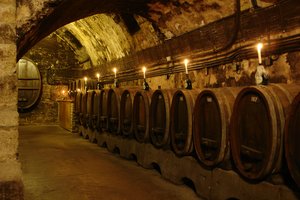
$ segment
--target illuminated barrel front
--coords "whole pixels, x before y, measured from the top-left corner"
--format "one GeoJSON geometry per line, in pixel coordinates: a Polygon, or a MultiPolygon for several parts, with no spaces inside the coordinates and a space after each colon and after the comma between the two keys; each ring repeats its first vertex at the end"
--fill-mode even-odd
{"type": "Polygon", "coordinates": [[[171,109],[170,116],[171,114],[171,126],[170,130],[171,142],[172,147],[176,155],[180,156],[189,155],[193,150],[193,138],[192,134],[193,122],[193,110],[196,98],[199,91],[197,90],[177,90],[173,96],[172,100],[171,109]]]}
{"type": "Polygon", "coordinates": [[[195,103],[194,112],[194,121],[193,140],[196,153],[201,163],[207,167],[214,167],[221,163],[229,160],[230,156],[229,133],[230,118],[232,111],[235,98],[237,94],[240,90],[239,88],[221,88],[217,89],[206,89],[201,92],[198,96],[195,103]]]}
{"type": "Polygon", "coordinates": [[[133,89],[123,90],[121,97],[120,114],[120,121],[122,134],[125,136],[131,136],[133,133],[133,106],[134,96],[137,90],[133,89]]]}
{"type": "Polygon", "coordinates": [[[256,86],[244,88],[238,95],[235,102],[231,122],[230,142],[233,160],[237,170],[246,179],[258,181],[263,179],[269,175],[279,171],[282,163],[283,139],[283,134],[285,123],[285,118],[289,110],[293,98],[299,91],[299,86],[291,85],[272,85],[268,86],[256,86]]]}
{"type": "Polygon", "coordinates": [[[170,133],[170,109],[172,100],[173,90],[156,90],[153,94],[151,99],[150,116],[150,138],[152,142],[152,143],[155,147],[160,148],[168,145],[170,140],[169,131],[170,133]]]}
{"type": "Polygon", "coordinates": [[[133,122],[133,129],[135,137],[137,141],[142,143],[144,142],[148,142],[149,138],[149,109],[151,100],[151,96],[152,92],[150,91],[145,91],[139,90],[141,91],[137,91],[134,97],[133,110],[133,117],[134,115],[133,122]]]}

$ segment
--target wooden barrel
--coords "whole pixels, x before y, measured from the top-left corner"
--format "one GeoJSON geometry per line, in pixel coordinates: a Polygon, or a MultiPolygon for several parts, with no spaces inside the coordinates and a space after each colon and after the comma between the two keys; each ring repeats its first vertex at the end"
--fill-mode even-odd
{"type": "Polygon", "coordinates": [[[283,139],[283,134],[285,123],[285,117],[289,110],[291,102],[293,98],[299,90],[299,86],[291,85],[280,85],[275,85],[246,87],[239,93],[236,99],[231,120],[230,141],[232,153],[232,157],[237,170],[240,175],[249,180],[255,181],[259,181],[272,174],[273,173],[279,172],[282,163],[283,139]]]}
{"type": "Polygon", "coordinates": [[[288,117],[286,126],[285,131],[285,154],[288,167],[290,173],[295,182],[298,186],[299,189],[300,187],[300,136],[299,132],[300,128],[300,92],[294,99],[291,107],[291,111],[288,117]]]}
{"type": "Polygon", "coordinates": [[[100,127],[101,131],[107,131],[108,129],[107,111],[107,102],[108,90],[106,89],[100,91],[100,103],[99,107],[100,107],[99,111],[100,123],[100,127]]]}
{"type": "Polygon", "coordinates": [[[193,150],[193,139],[192,135],[193,115],[193,111],[195,100],[199,92],[198,90],[177,90],[173,96],[172,101],[170,114],[171,116],[171,129],[170,127],[171,144],[174,151],[177,156],[182,156],[189,155],[193,150]]]}
{"type": "Polygon", "coordinates": [[[35,108],[39,101],[41,96],[42,90],[42,83],[40,74],[39,70],[36,65],[32,62],[28,60],[24,59],[20,59],[17,65],[18,87],[18,111],[21,112],[26,112],[30,111],[35,108]]]}
{"type": "Polygon", "coordinates": [[[98,90],[95,90],[95,92],[93,98],[93,110],[92,121],[91,123],[94,130],[98,130],[99,132],[100,128],[99,123],[100,122],[99,118],[100,104],[100,92],[102,91],[98,90]]]}
{"type": "Polygon", "coordinates": [[[121,96],[120,111],[120,121],[122,134],[125,136],[131,136],[133,133],[133,106],[134,96],[137,90],[135,89],[128,89],[123,91],[121,96]]]}
{"type": "Polygon", "coordinates": [[[77,92],[76,94],[75,101],[75,112],[79,117],[79,115],[81,112],[81,108],[82,94],[81,92],[77,92]]]}
{"type": "Polygon", "coordinates": [[[87,113],[87,98],[88,96],[86,92],[84,92],[82,93],[81,104],[80,120],[80,124],[86,128],[87,128],[87,117],[86,119],[87,113]]]}
{"type": "Polygon", "coordinates": [[[150,114],[150,138],[152,142],[152,143],[155,147],[160,148],[168,145],[170,140],[169,134],[170,126],[170,109],[174,90],[156,90],[153,94],[151,99],[150,114]]]}
{"type": "Polygon", "coordinates": [[[206,89],[201,92],[198,96],[195,103],[194,112],[193,140],[196,153],[200,161],[204,166],[209,167],[214,167],[221,163],[229,160],[230,156],[229,131],[230,119],[236,95],[237,95],[241,88],[221,88],[217,89],[206,89]]]}
{"type": "Polygon", "coordinates": [[[80,80],[76,80],[76,82],[77,88],[76,86],[77,93],[79,91],[83,91],[82,81],[79,79],[80,80]]]}
{"type": "Polygon", "coordinates": [[[93,115],[94,109],[94,95],[97,93],[93,90],[89,90],[87,93],[87,113],[86,117],[88,128],[92,129],[93,131],[94,129],[92,122],[93,115]]]}
{"type": "Polygon", "coordinates": [[[151,96],[152,92],[150,91],[138,90],[140,91],[137,91],[134,97],[133,108],[133,130],[136,140],[141,143],[146,142],[148,142],[149,138],[149,109],[151,100],[151,96]]]}
{"type": "Polygon", "coordinates": [[[108,132],[114,134],[120,134],[121,129],[120,122],[120,101],[122,89],[118,89],[111,89],[108,91],[107,102],[107,112],[108,128],[108,132]]]}

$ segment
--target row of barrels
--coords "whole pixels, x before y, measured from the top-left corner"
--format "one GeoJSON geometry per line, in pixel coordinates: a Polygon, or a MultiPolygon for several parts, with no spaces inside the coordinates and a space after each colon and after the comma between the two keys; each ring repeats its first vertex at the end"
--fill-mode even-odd
{"type": "Polygon", "coordinates": [[[151,142],[156,148],[166,148],[171,147],[177,156],[191,155],[194,151],[202,165],[209,168],[217,167],[222,163],[232,160],[238,173],[246,179],[253,181],[260,181],[268,176],[281,170],[284,154],[291,174],[298,186],[300,186],[300,137],[298,133],[300,126],[300,85],[291,85],[275,84],[267,86],[253,86],[242,88],[223,88],[196,90],[163,90],[147,91],[136,89],[125,89],[91,90],[81,93],[77,93],[76,100],[76,110],[80,120],[80,125],[100,132],[104,131],[111,134],[135,137],[138,142],[151,142]]]}

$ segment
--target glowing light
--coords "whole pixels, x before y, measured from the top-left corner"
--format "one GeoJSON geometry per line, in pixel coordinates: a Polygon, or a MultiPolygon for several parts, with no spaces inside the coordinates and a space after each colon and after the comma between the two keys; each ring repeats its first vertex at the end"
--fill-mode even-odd
{"type": "Polygon", "coordinates": [[[257,49],[259,64],[261,64],[262,63],[261,50],[263,48],[263,44],[262,43],[258,43],[256,47],[257,47],[257,49]]]}
{"type": "Polygon", "coordinates": [[[184,60],[185,69],[185,73],[188,74],[188,66],[189,60],[187,59],[184,60]]]}
{"type": "Polygon", "coordinates": [[[99,73],[98,73],[96,74],[97,80],[99,83],[100,75],[99,73]]]}
{"type": "Polygon", "coordinates": [[[117,76],[117,68],[113,68],[113,71],[115,75],[115,79],[117,76]]]}
{"type": "Polygon", "coordinates": [[[142,68],[144,79],[146,78],[146,69],[147,71],[146,67],[144,67],[142,68]]]}

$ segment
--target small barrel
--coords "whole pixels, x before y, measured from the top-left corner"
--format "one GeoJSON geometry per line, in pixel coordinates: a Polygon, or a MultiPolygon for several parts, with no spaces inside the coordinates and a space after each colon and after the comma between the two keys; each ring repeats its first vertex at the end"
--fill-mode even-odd
{"type": "Polygon", "coordinates": [[[95,129],[93,127],[92,120],[94,109],[94,95],[97,93],[93,90],[89,90],[87,93],[87,113],[86,117],[88,128],[93,129],[91,130],[95,129]]]}
{"type": "Polygon", "coordinates": [[[120,121],[122,134],[125,136],[131,136],[133,133],[133,106],[134,96],[137,90],[135,89],[129,89],[123,91],[121,96],[120,115],[120,121]]]}
{"type": "Polygon", "coordinates": [[[151,96],[152,92],[148,91],[140,90],[141,91],[137,91],[134,97],[133,108],[133,129],[136,140],[141,143],[146,142],[148,142],[149,138],[149,109],[151,100],[151,96]]]}
{"type": "Polygon", "coordinates": [[[121,95],[120,95],[122,91],[121,89],[111,89],[108,91],[107,102],[107,112],[108,128],[108,132],[114,134],[120,134],[121,129],[120,122],[120,101],[121,95]]]}
{"type": "Polygon", "coordinates": [[[169,131],[170,129],[170,110],[172,99],[173,94],[174,90],[156,90],[153,94],[151,99],[150,116],[150,138],[152,142],[152,143],[155,147],[160,148],[168,145],[170,141],[169,131]]]}
{"type": "Polygon", "coordinates": [[[177,156],[182,156],[189,155],[193,150],[193,138],[192,134],[193,118],[193,110],[195,101],[200,90],[177,90],[173,96],[172,101],[170,114],[171,116],[171,129],[170,127],[171,144],[174,151],[177,156]]]}
{"type": "Polygon", "coordinates": [[[217,89],[206,89],[201,92],[198,96],[195,103],[194,112],[194,118],[193,137],[194,147],[199,160],[205,166],[210,168],[216,166],[221,163],[229,160],[230,156],[229,131],[230,119],[233,107],[234,102],[237,95],[241,88],[221,88],[217,89]]]}
{"type": "Polygon", "coordinates": [[[83,94],[82,92],[81,105],[80,120],[80,125],[81,125],[86,128],[87,128],[87,117],[86,119],[87,113],[87,98],[88,96],[86,92],[84,92],[83,94]]]}
{"type": "Polygon", "coordinates": [[[293,179],[299,188],[300,188],[300,136],[299,132],[300,128],[300,92],[294,99],[291,107],[291,111],[289,116],[288,117],[286,126],[285,131],[285,154],[288,167],[290,173],[293,179]]]}
{"type": "Polygon", "coordinates": [[[99,107],[100,107],[99,111],[99,115],[100,119],[99,118],[100,124],[99,122],[100,126],[100,130],[103,131],[103,132],[108,130],[108,126],[107,113],[107,102],[108,90],[106,89],[100,91],[100,102],[99,107]]]}
{"type": "Polygon", "coordinates": [[[299,90],[299,86],[291,85],[283,85],[273,84],[275,85],[263,86],[254,86],[244,88],[238,95],[234,105],[230,128],[230,141],[233,161],[239,174],[246,179],[253,181],[258,181],[262,180],[273,173],[279,172],[282,164],[283,138],[283,134],[285,123],[285,117],[289,110],[293,98],[299,90]]]}

